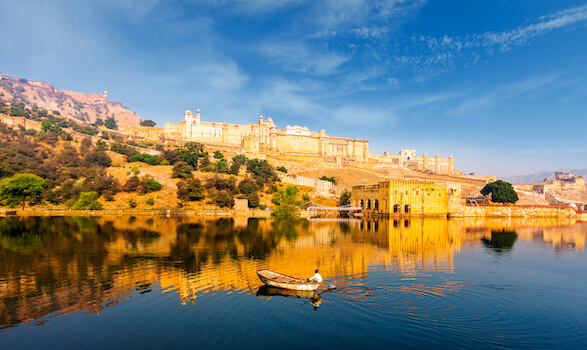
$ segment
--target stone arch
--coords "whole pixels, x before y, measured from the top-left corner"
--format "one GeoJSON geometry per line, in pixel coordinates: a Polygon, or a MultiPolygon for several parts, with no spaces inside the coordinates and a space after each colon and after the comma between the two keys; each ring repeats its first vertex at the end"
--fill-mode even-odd
{"type": "Polygon", "coordinates": [[[363,209],[364,209],[364,201],[362,198],[359,202],[359,206],[363,209]]]}
{"type": "Polygon", "coordinates": [[[411,211],[411,206],[408,204],[406,204],[404,208],[404,212],[406,213],[410,213],[411,211]]]}
{"type": "Polygon", "coordinates": [[[393,208],[393,212],[395,213],[399,213],[400,211],[401,206],[399,204],[395,204],[393,208]]]}
{"type": "Polygon", "coordinates": [[[374,210],[378,210],[379,208],[379,203],[377,199],[375,199],[373,203],[373,208],[374,210]]]}
{"type": "Polygon", "coordinates": [[[366,206],[367,204],[367,208],[365,209],[371,209],[371,200],[369,199],[367,199],[366,206]]]}

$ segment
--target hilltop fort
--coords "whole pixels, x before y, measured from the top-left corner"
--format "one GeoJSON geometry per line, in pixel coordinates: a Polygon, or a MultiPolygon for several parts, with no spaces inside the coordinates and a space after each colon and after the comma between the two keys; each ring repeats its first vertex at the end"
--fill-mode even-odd
{"type": "Polygon", "coordinates": [[[415,170],[438,174],[455,175],[462,174],[454,169],[454,159],[452,155],[447,158],[443,158],[439,155],[430,158],[426,153],[420,157],[416,155],[416,150],[404,148],[395,155],[386,152],[382,155],[375,155],[369,152],[369,140],[332,136],[327,134],[325,130],[311,131],[306,127],[288,125],[285,129],[277,127],[272,119],[260,116],[257,123],[251,123],[244,125],[202,121],[199,108],[194,115],[189,109],[184,114],[184,118],[177,124],[166,122],[164,128],[124,125],[121,131],[136,139],[170,140],[187,142],[191,141],[237,147],[249,154],[256,155],[263,153],[268,153],[306,157],[315,157],[334,160],[338,163],[347,162],[368,162],[400,166],[415,170]]]}

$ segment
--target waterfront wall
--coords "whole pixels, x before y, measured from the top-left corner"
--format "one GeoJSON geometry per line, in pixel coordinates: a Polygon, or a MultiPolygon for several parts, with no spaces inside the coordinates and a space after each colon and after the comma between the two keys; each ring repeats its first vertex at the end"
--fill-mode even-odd
{"type": "Polygon", "coordinates": [[[450,211],[449,216],[461,217],[577,217],[579,216],[575,210],[569,207],[555,206],[464,206],[453,207],[451,213],[450,211]]]}

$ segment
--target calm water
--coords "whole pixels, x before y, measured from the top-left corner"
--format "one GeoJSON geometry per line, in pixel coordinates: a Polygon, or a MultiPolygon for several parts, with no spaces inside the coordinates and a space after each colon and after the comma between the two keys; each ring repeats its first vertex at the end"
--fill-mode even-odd
{"type": "Polygon", "coordinates": [[[587,223],[550,220],[415,220],[281,221],[237,218],[213,221],[194,218],[10,218],[0,218],[0,349],[57,348],[253,348],[412,348],[447,349],[462,348],[587,349],[587,254],[585,250],[587,223]],[[255,272],[262,267],[301,277],[310,277],[316,268],[335,289],[297,295],[263,287],[255,272]]]}

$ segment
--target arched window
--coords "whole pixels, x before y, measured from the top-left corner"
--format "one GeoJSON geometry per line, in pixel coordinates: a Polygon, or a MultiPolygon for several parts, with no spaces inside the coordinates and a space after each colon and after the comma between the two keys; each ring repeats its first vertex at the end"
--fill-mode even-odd
{"type": "Polygon", "coordinates": [[[393,210],[394,213],[399,213],[400,211],[400,206],[401,205],[398,204],[394,205],[393,210]]]}
{"type": "Polygon", "coordinates": [[[361,199],[359,203],[360,207],[363,208],[364,208],[364,201],[361,199]]]}
{"type": "Polygon", "coordinates": [[[367,208],[365,209],[371,209],[371,202],[369,198],[367,201],[367,208]]]}
{"type": "Polygon", "coordinates": [[[411,211],[411,206],[408,204],[406,204],[404,210],[405,208],[405,213],[410,213],[411,211]]]}
{"type": "Polygon", "coordinates": [[[373,205],[374,205],[374,209],[377,210],[379,209],[379,204],[377,199],[375,199],[373,205]]]}
{"type": "Polygon", "coordinates": [[[454,191],[451,187],[448,191],[448,195],[451,196],[454,194],[454,191]]]}

